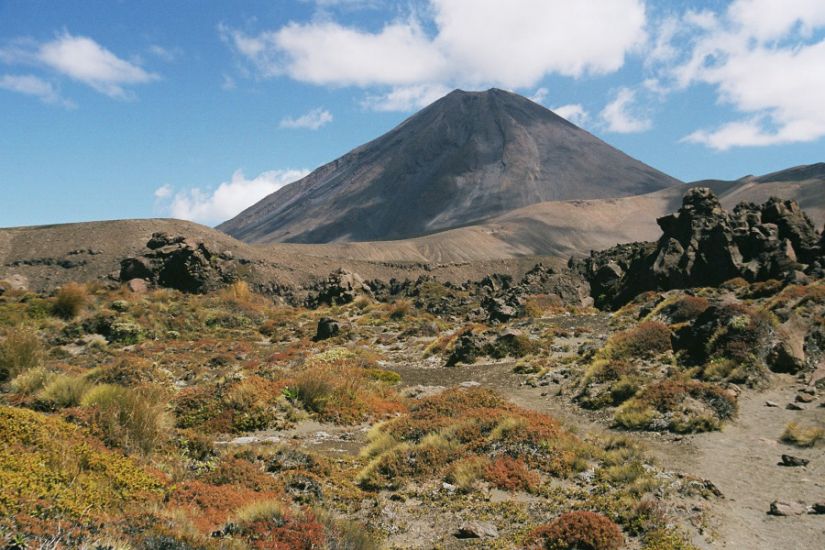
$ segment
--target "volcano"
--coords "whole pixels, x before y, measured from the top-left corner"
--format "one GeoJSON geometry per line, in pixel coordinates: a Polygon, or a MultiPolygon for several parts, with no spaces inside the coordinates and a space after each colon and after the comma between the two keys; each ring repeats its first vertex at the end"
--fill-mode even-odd
{"type": "Polygon", "coordinates": [[[478,223],[511,210],[546,201],[615,198],[644,194],[677,185],[681,182],[629,156],[529,99],[503,90],[493,89],[482,92],[454,91],[415,114],[384,135],[315,170],[306,177],[280,189],[217,228],[243,241],[257,243],[287,242],[314,243],[390,240],[420,236],[478,223]]]}

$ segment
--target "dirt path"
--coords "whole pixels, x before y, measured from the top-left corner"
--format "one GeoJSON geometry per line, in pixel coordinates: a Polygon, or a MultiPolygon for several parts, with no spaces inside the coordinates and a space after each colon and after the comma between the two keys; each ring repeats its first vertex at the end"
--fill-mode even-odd
{"type": "Polygon", "coordinates": [[[825,408],[808,405],[805,411],[791,411],[783,407],[795,397],[795,386],[785,382],[781,387],[761,393],[748,393],[740,397],[738,418],[719,432],[692,436],[681,445],[650,441],[648,446],[666,468],[683,471],[711,480],[726,497],[714,506],[716,537],[710,548],[804,550],[825,548],[825,517],[818,515],[806,515],[791,517],[775,517],[767,514],[771,500],[800,501],[807,504],[825,501],[825,454],[821,448],[799,449],[778,442],[788,422],[795,421],[825,427],[825,408]],[[811,460],[806,468],[784,467],[777,465],[783,453],[811,460]],[[777,403],[779,407],[766,407],[767,400],[777,403]]]}
{"type": "MultiPolygon", "coordinates": [[[[710,504],[710,540],[699,538],[693,542],[701,548],[722,548],[742,550],[816,550],[825,548],[825,516],[811,515],[776,517],[767,514],[771,500],[800,501],[809,504],[825,501],[825,454],[821,448],[799,449],[778,442],[788,422],[793,421],[825,427],[825,408],[810,403],[803,411],[786,410],[785,405],[794,399],[798,385],[786,378],[774,389],[764,392],[747,392],[740,397],[738,418],[719,432],[689,436],[678,442],[647,434],[637,434],[663,468],[711,480],[722,492],[725,497],[710,504]],[[809,459],[811,464],[804,468],[781,467],[777,464],[783,453],[809,459]],[[764,404],[770,400],[780,407],[769,407],[764,404]]],[[[476,383],[495,389],[519,405],[546,413],[559,419],[580,432],[603,432],[609,429],[592,420],[570,403],[566,397],[557,395],[558,387],[532,387],[522,384],[521,377],[512,374],[512,361],[450,368],[398,368],[405,385],[430,385],[449,386],[465,383],[476,383]]]]}

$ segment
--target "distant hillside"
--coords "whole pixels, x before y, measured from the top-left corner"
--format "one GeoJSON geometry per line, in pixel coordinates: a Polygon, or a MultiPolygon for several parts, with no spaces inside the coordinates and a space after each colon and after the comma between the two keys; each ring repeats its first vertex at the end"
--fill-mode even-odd
{"type": "MultiPolygon", "coordinates": [[[[180,220],[156,219],[111,221],[0,229],[0,279],[14,274],[25,276],[36,290],[50,289],[69,281],[106,280],[109,274],[118,272],[121,259],[142,253],[152,233],[162,231],[207,243],[212,250],[227,251],[247,265],[247,276],[252,282],[300,285],[322,277],[342,266],[369,278],[415,278],[426,273],[443,280],[462,281],[497,272],[519,276],[539,261],[561,264],[573,255],[582,255],[625,242],[657,239],[661,232],[655,219],[678,209],[687,186],[678,185],[643,195],[622,198],[544,202],[512,210],[483,222],[412,239],[389,241],[316,244],[275,243],[249,245],[211,228],[180,220]]],[[[726,209],[744,201],[762,203],[772,195],[797,200],[819,228],[825,223],[825,164],[798,167],[760,177],[749,176],[735,181],[707,180],[688,184],[712,187],[726,209]]]]}
{"type": "Polygon", "coordinates": [[[403,122],[398,127],[276,192],[217,228],[245,242],[267,243],[278,242],[312,243],[401,239],[473,224],[515,209],[547,201],[610,198],[638,195],[677,185],[678,181],[628,156],[534,102],[512,93],[494,89],[484,92],[454,91],[403,122]]]}

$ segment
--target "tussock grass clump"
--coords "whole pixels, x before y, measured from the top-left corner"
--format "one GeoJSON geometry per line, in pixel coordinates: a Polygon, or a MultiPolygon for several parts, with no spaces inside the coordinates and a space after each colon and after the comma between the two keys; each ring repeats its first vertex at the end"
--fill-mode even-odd
{"type": "Polygon", "coordinates": [[[401,299],[395,301],[387,306],[387,311],[389,319],[399,321],[410,315],[413,310],[412,303],[406,299],[401,299]]]}
{"type": "Polygon", "coordinates": [[[815,426],[804,426],[796,422],[790,422],[786,427],[781,437],[781,441],[788,444],[803,448],[812,447],[825,437],[825,430],[815,426]]]}
{"type": "Polygon", "coordinates": [[[81,405],[92,409],[92,421],[102,434],[104,441],[113,446],[119,447],[129,452],[136,452],[147,455],[167,440],[170,422],[165,410],[167,400],[161,389],[148,386],[133,389],[111,384],[102,384],[94,387],[84,394],[81,400],[81,405]]]}
{"type": "Polygon", "coordinates": [[[306,410],[316,415],[320,420],[343,424],[354,424],[369,418],[379,419],[390,414],[402,412],[405,408],[394,387],[400,379],[397,373],[376,368],[373,357],[343,348],[334,348],[314,356],[293,376],[286,380],[285,394],[306,410]]]}
{"type": "Polygon", "coordinates": [[[548,524],[535,529],[528,537],[526,548],[533,550],[569,550],[573,548],[577,548],[592,550],[617,550],[623,546],[624,540],[620,529],[615,523],[605,516],[597,513],[586,511],[576,511],[563,514],[548,524]]]}
{"type": "Polygon", "coordinates": [[[255,502],[245,506],[235,513],[233,521],[237,523],[252,523],[260,521],[280,521],[288,514],[288,508],[282,501],[272,499],[255,502]]]}
{"type": "Polygon", "coordinates": [[[56,408],[64,408],[73,407],[79,405],[84,395],[93,385],[90,381],[83,377],[60,374],[55,376],[37,395],[38,400],[51,407],[56,408]]]}
{"type": "Polygon", "coordinates": [[[636,363],[623,359],[600,359],[593,362],[585,373],[581,383],[582,389],[576,399],[584,408],[598,409],[610,406],[618,406],[636,395],[650,376],[642,372],[636,363]]]}
{"type": "Polygon", "coordinates": [[[40,340],[34,331],[22,327],[10,329],[0,342],[0,382],[13,378],[27,370],[39,366],[44,358],[44,352],[40,340]]]}
{"type": "Polygon", "coordinates": [[[85,285],[71,282],[61,287],[56,294],[52,309],[55,315],[64,319],[71,319],[79,315],[88,300],[88,291],[85,285]]]}
{"type": "Polygon", "coordinates": [[[21,373],[12,380],[10,384],[11,391],[17,394],[28,396],[33,395],[49,384],[55,375],[50,371],[43,367],[35,367],[21,373]]]}
{"type": "Polygon", "coordinates": [[[614,414],[615,425],[628,429],[657,431],[667,430],[679,433],[701,432],[716,430],[721,427],[722,422],[732,417],[736,411],[736,400],[731,394],[714,385],[694,380],[676,380],[668,379],[651,384],[635,397],[623,404],[614,414]]]}

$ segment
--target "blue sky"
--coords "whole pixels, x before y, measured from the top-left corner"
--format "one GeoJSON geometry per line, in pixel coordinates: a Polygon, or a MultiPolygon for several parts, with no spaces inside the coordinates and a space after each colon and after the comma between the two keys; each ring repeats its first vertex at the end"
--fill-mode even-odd
{"type": "Polygon", "coordinates": [[[624,151],[680,179],[735,178],[825,160],[825,3],[820,0],[647,1],[641,0],[403,0],[138,1],[0,0],[0,227],[131,217],[175,216],[215,224],[312,169],[385,132],[424,105],[456,87],[471,90],[498,86],[531,97],[624,151]]]}

